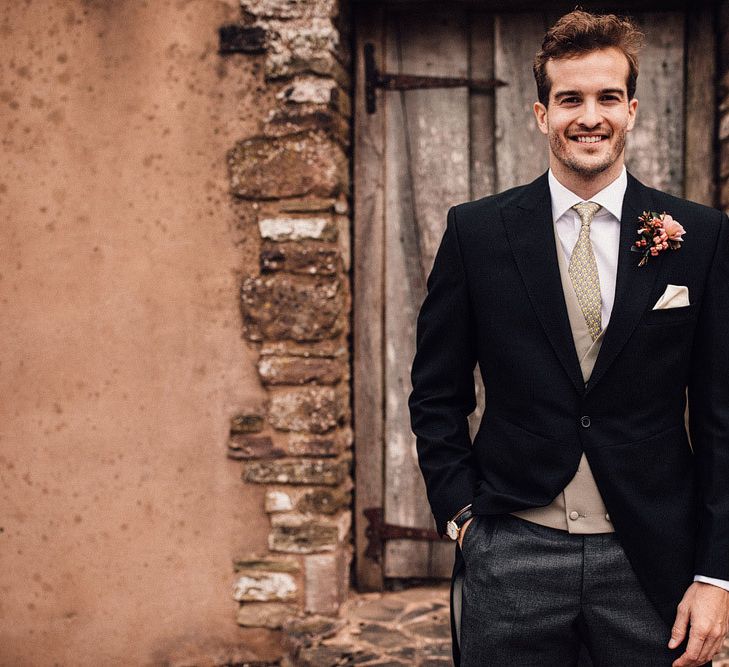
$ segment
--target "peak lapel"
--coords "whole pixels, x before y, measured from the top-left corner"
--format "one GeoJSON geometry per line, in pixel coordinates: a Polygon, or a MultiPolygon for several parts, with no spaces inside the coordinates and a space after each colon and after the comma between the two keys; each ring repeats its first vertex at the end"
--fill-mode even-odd
{"type": "Polygon", "coordinates": [[[505,206],[502,212],[507,238],[533,307],[552,347],[578,392],[583,393],[585,388],[571,330],[560,276],[552,217],[551,202],[546,172],[526,187],[516,202],[505,206]]]}
{"type": "Polygon", "coordinates": [[[628,182],[623,203],[620,225],[620,244],[619,248],[614,306],[604,336],[604,340],[586,389],[587,393],[596,385],[623,348],[630,337],[647,305],[648,298],[654,285],[663,258],[663,254],[650,258],[643,267],[639,267],[640,255],[629,250],[637,237],[638,217],[645,211],[652,210],[653,203],[647,188],[628,172],[628,182]]]}

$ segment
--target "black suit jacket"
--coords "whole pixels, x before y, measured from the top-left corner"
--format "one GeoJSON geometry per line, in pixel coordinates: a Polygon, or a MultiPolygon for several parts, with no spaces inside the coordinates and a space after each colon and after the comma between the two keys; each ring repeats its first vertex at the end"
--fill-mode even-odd
{"type": "Polygon", "coordinates": [[[584,450],[620,541],[646,593],[670,628],[681,596],[697,574],[729,580],[729,220],[725,214],[644,186],[630,174],[623,204],[615,303],[590,380],[585,387],[574,345],[560,278],[546,173],[528,185],[451,208],[417,322],[417,350],[412,366],[411,423],[431,508],[441,535],[449,518],[469,502],[477,514],[498,514],[549,504],[572,479],[584,450]],[[641,255],[631,252],[642,211],[668,212],[686,228],[681,249],[667,250],[638,267],[641,255]],[[472,444],[466,418],[475,408],[473,369],[477,362],[486,390],[486,409],[472,444]],[[691,306],[651,310],[668,284],[688,286],[691,306]],[[691,446],[683,423],[688,389],[691,446]]]}

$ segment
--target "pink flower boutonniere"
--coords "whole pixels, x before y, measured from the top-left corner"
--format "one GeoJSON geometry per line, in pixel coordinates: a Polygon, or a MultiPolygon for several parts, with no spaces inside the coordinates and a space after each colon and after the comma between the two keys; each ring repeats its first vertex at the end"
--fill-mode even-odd
{"type": "Polygon", "coordinates": [[[637,266],[643,266],[648,260],[650,256],[656,256],[667,249],[677,250],[681,247],[682,237],[685,231],[682,225],[665,212],[659,214],[655,212],[644,212],[639,218],[641,226],[637,231],[639,238],[631,247],[631,251],[644,254],[637,266]]]}

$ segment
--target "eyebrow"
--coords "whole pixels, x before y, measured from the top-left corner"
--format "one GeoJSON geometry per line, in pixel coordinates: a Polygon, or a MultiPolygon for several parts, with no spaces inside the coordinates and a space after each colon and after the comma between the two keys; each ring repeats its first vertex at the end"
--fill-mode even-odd
{"type": "MultiPolygon", "coordinates": [[[[624,89],[620,88],[607,88],[598,91],[598,95],[611,94],[617,94],[621,96],[625,95],[624,89]]],[[[555,94],[555,99],[557,99],[568,96],[581,96],[581,91],[575,90],[568,90],[566,91],[561,91],[555,94]]]]}

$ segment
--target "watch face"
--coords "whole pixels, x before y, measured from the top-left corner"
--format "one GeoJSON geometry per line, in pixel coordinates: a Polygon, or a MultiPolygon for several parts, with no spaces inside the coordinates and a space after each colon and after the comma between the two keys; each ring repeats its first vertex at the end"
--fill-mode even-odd
{"type": "Polygon", "coordinates": [[[457,540],[459,531],[459,529],[455,522],[451,520],[447,522],[446,529],[446,533],[451,540],[457,540]]]}

